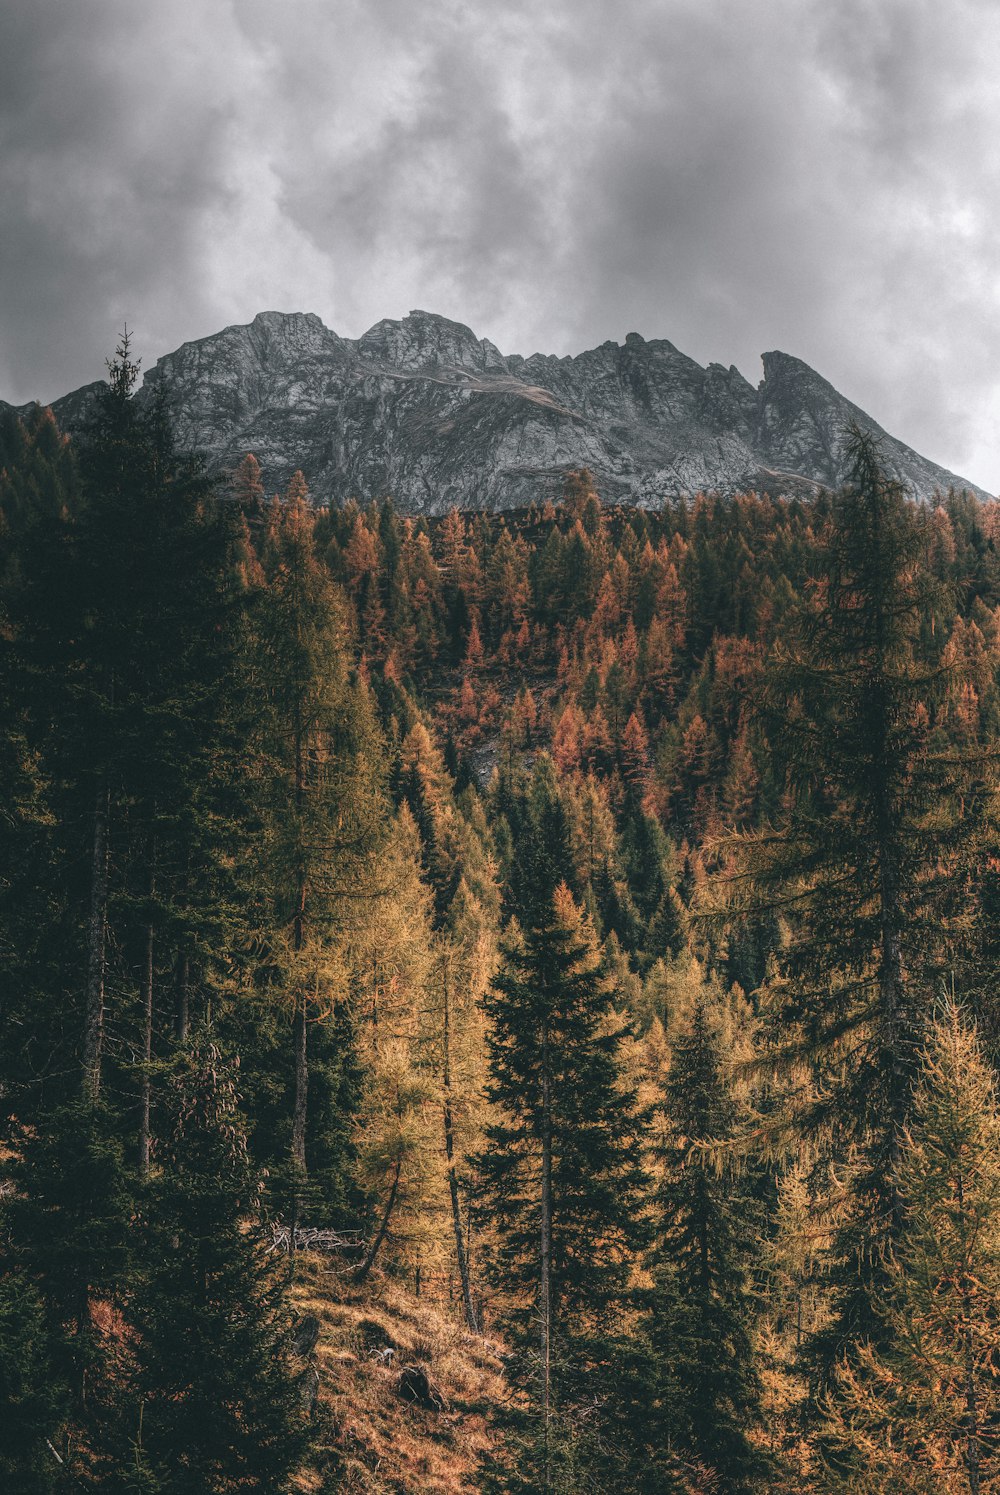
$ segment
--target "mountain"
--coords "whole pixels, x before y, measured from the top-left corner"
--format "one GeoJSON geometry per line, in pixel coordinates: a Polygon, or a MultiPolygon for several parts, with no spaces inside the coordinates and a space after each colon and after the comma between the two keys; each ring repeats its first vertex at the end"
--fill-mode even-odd
{"type": "MultiPolygon", "coordinates": [[[[778,350],[763,354],[764,378],[756,388],[735,368],[713,363],[703,368],[665,339],[646,340],[637,333],[571,357],[505,355],[463,325],[420,310],[399,321],[382,320],[357,340],[340,337],[313,314],[268,312],[166,354],[146,373],[139,399],[165,388],[181,445],[203,451],[216,468],[232,469],[249,450],[258,456],[269,491],[280,487],[301,467],[317,500],[368,499],[391,494],[404,511],[442,512],[450,507],[501,509],[520,506],[559,491],[567,470],[588,466],[604,499],[655,507],[665,498],[700,490],[796,492],[841,481],[840,440],[846,420],[853,419],[882,438],[885,466],[923,500],[952,485],[982,492],[896,440],[805,363],[778,350]]],[[[54,402],[56,418],[69,430],[78,423],[94,385],[54,402]]]]}

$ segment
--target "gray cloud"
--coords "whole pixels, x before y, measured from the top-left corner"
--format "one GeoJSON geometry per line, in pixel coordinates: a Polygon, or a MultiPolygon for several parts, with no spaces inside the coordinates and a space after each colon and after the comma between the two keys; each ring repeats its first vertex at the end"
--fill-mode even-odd
{"type": "Polygon", "coordinates": [[[631,330],[668,338],[700,360],[733,361],[756,380],[759,352],[778,346],[805,359],[919,451],[995,490],[1000,484],[999,270],[992,210],[1000,188],[1000,154],[992,115],[1000,66],[1000,14],[990,0],[758,0],[547,0],[544,5],[433,0],[165,0],[143,7],[126,0],[6,0],[0,27],[0,396],[50,398],[103,372],[103,359],[126,318],[146,359],[267,307],[312,310],[347,335],[418,305],[467,322],[509,351],[573,351],[631,330]]]}

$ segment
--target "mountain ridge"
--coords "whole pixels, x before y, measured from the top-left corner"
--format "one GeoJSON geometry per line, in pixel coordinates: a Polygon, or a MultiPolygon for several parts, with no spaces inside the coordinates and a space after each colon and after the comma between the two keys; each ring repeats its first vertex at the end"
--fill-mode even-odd
{"type": "MultiPolygon", "coordinates": [[[[764,377],[755,388],[734,365],[699,364],[666,339],[647,339],[634,332],[574,355],[507,355],[463,324],[418,309],[400,320],[382,319],[357,339],[344,338],[310,312],[266,312],[165,353],[145,375],[138,399],[166,390],[180,447],[203,451],[214,469],[232,470],[249,450],[259,459],[268,491],[282,487],[300,467],[317,502],[392,496],[402,511],[439,513],[451,507],[502,510],[544,499],[561,491],[567,471],[588,466],[604,499],[650,507],[700,490],[802,493],[836,485],[845,477],[841,450],[844,425],[851,419],[880,437],[886,468],[924,501],[953,485],[986,497],[979,487],[935,464],[895,438],[802,360],[777,350],[762,354],[764,377]]],[[[87,385],[52,403],[57,420],[68,430],[78,426],[97,385],[87,385]]]]}

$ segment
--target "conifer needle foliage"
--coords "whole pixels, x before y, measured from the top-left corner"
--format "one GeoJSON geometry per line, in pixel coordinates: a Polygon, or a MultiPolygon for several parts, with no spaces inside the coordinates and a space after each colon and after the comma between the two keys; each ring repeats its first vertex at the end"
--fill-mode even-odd
{"type": "Polygon", "coordinates": [[[812,497],[699,495],[646,510],[605,506],[585,471],[519,513],[404,516],[386,501],[317,507],[300,472],[272,480],[252,454],[220,477],[174,447],[168,405],[147,395],[126,334],[82,430],[68,440],[45,411],[0,419],[0,1486],[20,1493],[456,1489],[674,1495],[998,1490],[999,1212],[995,1078],[1000,1029],[995,763],[1000,732],[1000,507],[951,492],[924,509],[912,504],[865,431],[842,433],[848,484],[812,497]]]}

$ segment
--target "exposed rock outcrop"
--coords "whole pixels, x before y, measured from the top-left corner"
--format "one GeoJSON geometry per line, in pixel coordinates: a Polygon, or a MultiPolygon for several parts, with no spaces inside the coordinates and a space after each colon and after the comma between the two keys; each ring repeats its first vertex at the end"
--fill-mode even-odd
{"type": "MultiPolygon", "coordinates": [[[[269,491],[279,488],[301,467],[317,501],[368,500],[390,494],[404,511],[441,512],[452,506],[497,509],[520,506],[559,491],[567,470],[588,466],[604,498],[651,506],[698,489],[800,491],[837,483],[843,476],[840,446],[844,423],[851,418],[880,435],[887,467],[923,499],[951,485],[979,490],[894,439],[803,362],[779,351],[763,354],[764,378],[756,388],[734,367],[700,366],[665,340],[646,340],[635,333],[572,357],[506,356],[464,325],[416,310],[400,321],[382,320],[357,340],[342,338],[312,314],[270,312],[164,355],[146,375],[139,399],[166,388],[181,446],[203,451],[214,466],[231,470],[249,450],[257,456],[269,491]]],[[[55,401],[56,416],[69,430],[79,422],[92,386],[55,401]]]]}

